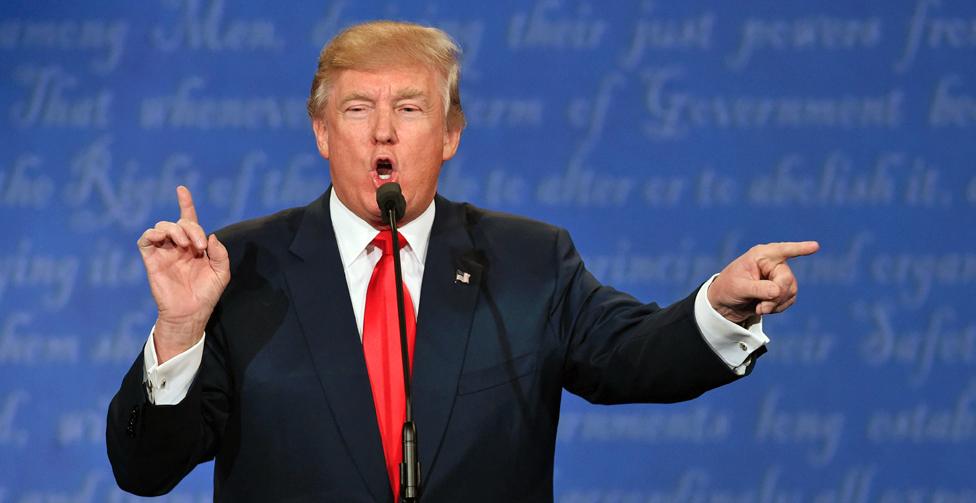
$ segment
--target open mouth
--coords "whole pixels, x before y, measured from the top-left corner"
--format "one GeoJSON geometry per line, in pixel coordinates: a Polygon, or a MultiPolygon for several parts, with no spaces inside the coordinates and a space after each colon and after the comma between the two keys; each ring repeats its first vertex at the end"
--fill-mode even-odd
{"type": "Polygon", "coordinates": [[[384,184],[398,181],[398,173],[396,161],[391,157],[379,156],[374,159],[371,172],[371,176],[374,186],[377,188],[384,184]]]}
{"type": "Polygon", "coordinates": [[[375,168],[376,173],[378,178],[383,181],[387,181],[391,180],[393,176],[394,168],[392,163],[389,159],[381,158],[376,161],[375,168]]]}

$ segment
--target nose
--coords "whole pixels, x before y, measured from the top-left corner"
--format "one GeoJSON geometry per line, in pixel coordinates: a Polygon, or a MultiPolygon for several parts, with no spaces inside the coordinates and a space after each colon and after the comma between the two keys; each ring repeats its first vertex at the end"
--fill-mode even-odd
{"type": "Polygon", "coordinates": [[[375,119],[373,129],[373,141],[377,144],[395,144],[397,140],[396,132],[393,119],[393,111],[380,108],[374,115],[375,119]]]}

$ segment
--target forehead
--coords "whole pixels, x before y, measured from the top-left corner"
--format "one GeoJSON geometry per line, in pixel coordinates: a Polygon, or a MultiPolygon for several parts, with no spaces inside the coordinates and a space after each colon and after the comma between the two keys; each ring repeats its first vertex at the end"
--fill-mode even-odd
{"type": "Polygon", "coordinates": [[[346,69],[339,72],[333,84],[333,94],[340,100],[351,94],[359,94],[371,96],[380,99],[384,97],[395,96],[408,90],[412,94],[420,94],[430,97],[439,94],[439,88],[442,80],[434,70],[421,65],[406,66],[377,69],[346,69]]]}

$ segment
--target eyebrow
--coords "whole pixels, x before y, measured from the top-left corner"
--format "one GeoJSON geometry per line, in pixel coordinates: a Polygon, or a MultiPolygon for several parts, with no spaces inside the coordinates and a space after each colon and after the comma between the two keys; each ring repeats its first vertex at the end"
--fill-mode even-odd
{"type": "Polygon", "coordinates": [[[352,101],[366,101],[370,102],[375,101],[373,97],[367,94],[359,92],[353,92],[346,95],[341,101],[342,104],[352,101]]]}
{"type": "MultiPolygon", "coordinates": [[[[428,100],[426,95],[422,90],[415,88],[404,88],[397,91],[394,97],[394,101],[399,101],[409,99],[420,99],[426,104],[428,100]]],[[[344,97],[341,101],[342,104],[352,101],[361,101],[374,102],[376,98],[372,95],[354,91],[344,97]]]]}
{"type": "Polygon", "coordinates": [[[420,99],[425,102],[427,101],[427,97],[425,93],[419,89],[415,88],[405,88],[398,91],[395,97],[395,101],[398,101],[408,99],[420,99]]]}

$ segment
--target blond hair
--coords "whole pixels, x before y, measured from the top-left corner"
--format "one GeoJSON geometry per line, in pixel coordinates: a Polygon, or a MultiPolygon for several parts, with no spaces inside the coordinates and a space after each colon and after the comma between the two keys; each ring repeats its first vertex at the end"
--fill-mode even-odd
{"type": "Polygon", "coordinates": [[[452,130],[463,128],[466,122],[461,105],[459,88],[460,68],[459,59],[460,49],[447,33],[439,29],[411,23],[392,21],[373,21],[348,27],[330,41],[321,51],[307,103],[307,110],[310,117],[314,120],[326,105],[332,85],[340,71],[348,69],[374,70],[407,64],[419,64],[434,69],[444,80],[444,105],[448,128],[452,130]]]}

